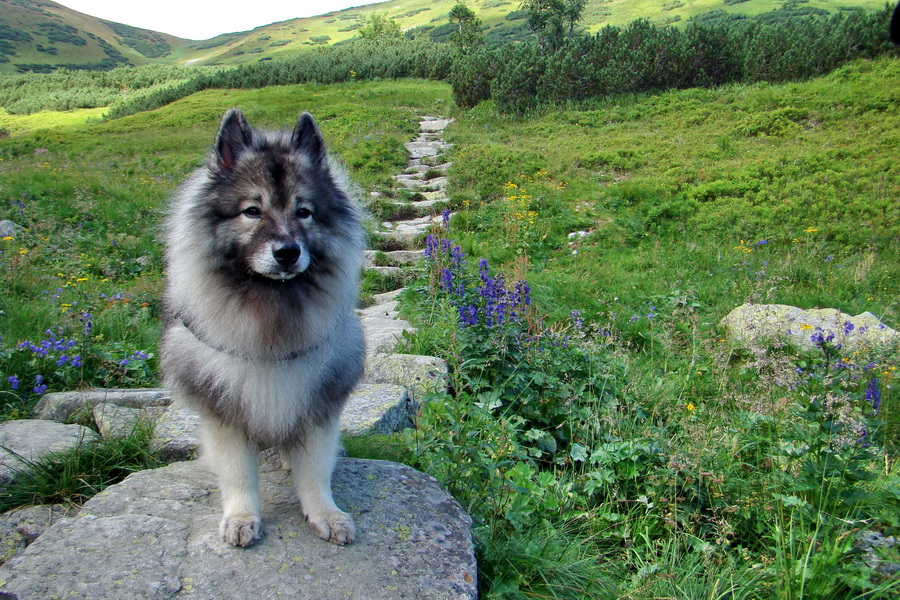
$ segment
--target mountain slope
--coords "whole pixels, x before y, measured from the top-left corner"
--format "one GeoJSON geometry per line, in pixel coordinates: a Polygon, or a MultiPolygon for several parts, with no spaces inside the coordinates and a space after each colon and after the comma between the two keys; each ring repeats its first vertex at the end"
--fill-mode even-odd
{"type": "MultiPolygon", "coordinates": [[[[77,12],[49,0],[0,0],[0,75],[28,71],[46,72],[61,67],[99,69],[154,63],[202,65],[235,64],[290,57],[318,46],[337,43],[350,39],[377,13],[396,21],[407,34],[443,41],[449,35],[448,14],[457,0],[392,0],[344,10],[309,18],[287,20],[243,32],[228,33],[203,41],[188,40],[165,34],[107,21],[77,12]]],[[[835,11],[846,7],[883,8],[882,0],[588,0],[580,26],[593,33],[608,24],[622,24],[643,16],[660,23],[680,24],[695,16],[712,11],[723,11],[729,15],[792,14],[800,12],[835,11]]],[[[468,0],[467,5],[479,15],[490,44],[527,37],[520,0],[468,0]]]]}

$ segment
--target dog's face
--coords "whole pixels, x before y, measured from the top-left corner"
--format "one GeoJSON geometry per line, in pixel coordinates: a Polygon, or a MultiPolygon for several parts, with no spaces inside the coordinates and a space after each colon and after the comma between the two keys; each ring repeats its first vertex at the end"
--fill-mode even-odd
{"type": "Polygon", "coordinates": [[[249,127],[240,111],[232,110],[227,113],[220,128],[209,167],[213,200],[209,217],[215,229],[217,258],[233,270],[270,279],[286,281],[306,271],[317,258],[321,259],[326,246],[329,227],[346,207],[346,200],[331,178],[322,137],[312,117],[304,112],[290,135],[260,134],[249,127]]]}

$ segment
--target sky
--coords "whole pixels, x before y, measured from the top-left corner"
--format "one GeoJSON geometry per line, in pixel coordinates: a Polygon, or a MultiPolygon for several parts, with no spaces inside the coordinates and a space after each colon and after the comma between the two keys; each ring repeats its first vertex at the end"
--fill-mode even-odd
{"type": "Polygon", "coordinates": [[[233,0],[151,0],[147,2],[132,0],[55,0],[60,4],[79,12],[106,20],[169,34],[186,39],[205,40],[221,34],[248,30],[275,22],[289,19],[316,16],[337,10],[373,3],[369,0],[257,0],[239,4],[233,0]]]}

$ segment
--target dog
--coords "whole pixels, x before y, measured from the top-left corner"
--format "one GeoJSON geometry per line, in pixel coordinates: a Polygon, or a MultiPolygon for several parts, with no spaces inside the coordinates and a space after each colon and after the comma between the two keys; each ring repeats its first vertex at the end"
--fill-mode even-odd
{"type": "Polygon", "coordinates": [[[224,116],[206,165],[195,171],[173,197],[166,221],[166,287],[164,295],[164,328],[160,348],[164,384],[180,400],[200,414],[201,454],[218,476],[222,497],[221,535],[229,545],[248,547],[261,538],[261,515],[258,482],[258,454],[261,449],[276,448],[290,468],[306,521],[319,537],[341,546],[354,540],[353,519],[334,504],[330,481],[337,458],[339,413],[364,370],[364,337],[355,309],[363,257],[362,218],[344,170],[327,153],[322,135],[313,117],[303,112],[292,131],[274,132],[251,129],[240,109],[231,109],[224,116]]]}

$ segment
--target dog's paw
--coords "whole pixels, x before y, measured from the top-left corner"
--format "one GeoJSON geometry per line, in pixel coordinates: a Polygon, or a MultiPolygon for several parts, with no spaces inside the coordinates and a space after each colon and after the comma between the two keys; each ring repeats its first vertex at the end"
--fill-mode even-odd
{"type": "Polygon", "coordinates": [[[355,536],[355,527],[351,517],[346,513],[338,510],[324,513],[315,517],[311,515],[306,516],[308,523],[319,537],[330,542],[341,546],[352,542],[355,536]]]}
{"type": "Polygon", "coordinates": [[[253,545],[256,541],[260,539],[260,519],[247,515],[225,515],[220,522],[220,531],[224,539],[227,543],[235,546],[246,547],[253,545]]]}

